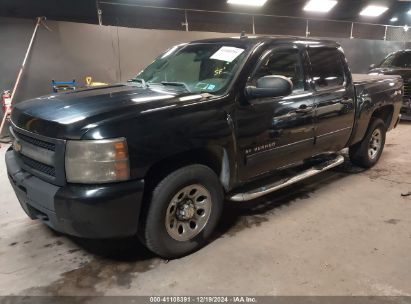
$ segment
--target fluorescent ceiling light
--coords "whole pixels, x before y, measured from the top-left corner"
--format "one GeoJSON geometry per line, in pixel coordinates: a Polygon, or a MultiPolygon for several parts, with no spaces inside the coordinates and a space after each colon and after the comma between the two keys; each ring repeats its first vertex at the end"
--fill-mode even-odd
{"type": "Polygon", "coordinates": [[[227,3],[231,4],[235,4],[249,6],[255,6],[259,7],[263,6],[266,2],[268,0],[227,0],[227,3]]]}
{"type": "Polygon", "coordinates": [[[388,7],[382,6],[370,5],[366,7],[360,12],[360,16],[375,17],[379,16],[388,10],[388,7]]]}
{"type": "Polygon", "coordinates": [[[394,17],[390,19],[390,22],[397,22],[398,20],[398,18],[396,17],[394,17]]]}
{"type": "Polygon", "coordinates": [[[304,11],[317,12],[324,13],[328,12],[336,5],[338,1],[334,0],[310,0],[303,9],[304,11]]]}

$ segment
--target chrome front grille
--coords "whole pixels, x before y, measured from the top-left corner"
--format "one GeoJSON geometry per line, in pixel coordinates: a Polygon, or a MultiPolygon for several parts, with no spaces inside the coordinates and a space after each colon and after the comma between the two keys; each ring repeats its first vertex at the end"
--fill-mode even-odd
{"type": "Polygon", "coordinates": [[[411,84],[409,79],[404,79],[404,100],[410,100],[411,98],[411,84]]]}
{"type": "Polygon", "coordinates": [[[22,140],[31,144],[35,146],[41,147],[43,148],[51,151],[55,151],[55,144],[43,141],[29,136],[23,134],[17,131],[14,131],[17,136],[22,140]]]}
{"type": "Polygon", "coordinates": [[[57,185],[65,185],[64,155],[65,151],[65,140],[50,138],[32,133],[17,127],[13,123],[10,132],[14,139],[13,144],[13,148],[18,157],[20,163],[23,169],[42,179],[57,185]]]}

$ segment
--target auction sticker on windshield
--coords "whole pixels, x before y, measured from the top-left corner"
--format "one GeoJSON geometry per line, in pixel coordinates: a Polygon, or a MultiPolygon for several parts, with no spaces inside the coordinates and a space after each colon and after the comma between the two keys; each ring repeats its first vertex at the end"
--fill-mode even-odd
{"type": "Polygon", "coordinates": [[[233,47],[222,46],[216,53],[215,53],[209,58],[222,61],[231,62],[237,58],[238,56],[244,52],[244,49],[233,47]]]}

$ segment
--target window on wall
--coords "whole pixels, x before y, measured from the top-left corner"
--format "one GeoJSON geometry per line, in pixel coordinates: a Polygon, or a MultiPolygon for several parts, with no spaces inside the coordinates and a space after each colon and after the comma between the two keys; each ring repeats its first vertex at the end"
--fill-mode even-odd
{"type": "Polygon", "coordinates": [[[262,62],[253,78],[253,84],[255,84],[258,79],[265,76],[270,76],[274,75],[287,77],[292,81],[293,85],[294,91],[304,90],[304,79],[302,67],[300,57],[298,50],[294,49],[282,49],[272,51],[262,62]]]}
{"type": "Polygon", "coordinates": [[[344,67],[341,54],[337,49],[333,48],[309,48],[308,52],[311,64],[311,71],[313,80],[314,80],[316,89],[320,90],[343,85],[345,80],[344,67]]]}

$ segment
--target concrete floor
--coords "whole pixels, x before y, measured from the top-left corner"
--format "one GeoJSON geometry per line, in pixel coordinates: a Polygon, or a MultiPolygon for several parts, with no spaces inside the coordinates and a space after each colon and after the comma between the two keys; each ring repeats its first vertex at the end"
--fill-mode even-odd
{"type": "Polygon", "coordinates": [[[348,164],[248,205],[228,204],[214,241],[202,250],[185,258],[168,262],[153,256],[132,240],[108,241],[87,241],[56,234],[41,223],[28,219],[21,209],[7,179],[3,160],[0,165],[1,194],[0,199],[0,295],[365,295],[411,295],[411,196],[400,196],[411,191],[411,123],[404,123],[388,135],[386,148],[378,165],[371,170],[363,171],[348,164]]]}

